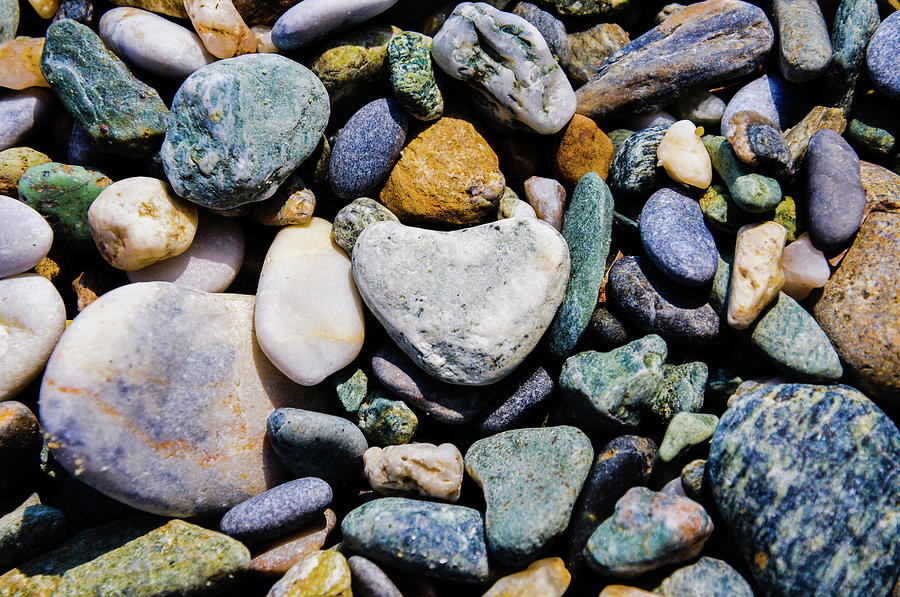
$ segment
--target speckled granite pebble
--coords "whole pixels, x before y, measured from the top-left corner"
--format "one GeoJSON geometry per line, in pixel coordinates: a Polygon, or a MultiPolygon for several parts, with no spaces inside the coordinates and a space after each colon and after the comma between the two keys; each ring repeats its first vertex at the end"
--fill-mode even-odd
{"type": "Polygon", "coordinates": [[[774,0],[771,11],[773,27],[777,30],[781,73],[789,81],[798,83],[811,80],[821,75],[832,59],[832,48],[827,26],[818,3],[814,0],[774,0]]]}
{"type": "Polygon", "coordinates": [[[837,10],[831,30],[831,41],[833,52],[832,59],[825,73],[828,97],[827,105],[832,105],[849,111],[856,95],[857,82],[861,72],[865,70],[866,50],[870,40],[881,21],[877,0],[842,0],[837,10]]]}
{"type": "Polygon", "coordinates": [[[518,384],[513,385],[514,391],[504,396],[500,402],[489,406],[477,420],[477,429],[481,435],[491,435],[514,428],[520,424],[543,405],[550,398],[554,388],[554,381],[543,367],[538,367],[518,384]]]}
{"type": "Polygon", "coordinates": [[[369,225],[382,221],[399,221],[395,215],[383,205],[371,199],[364,197],[360,197],[339,210],[334,219],[332,234],[336,243],[350,255],[360,234],[369,225]]]}
{"type": "Polygon", "coordinates": [[[391,85],[397,101],[415,118],[425,121],[434,120],[442,115],[444,107],[443,96],[435,78],[431,57],[431,38],[416,32],[404,32],[392,39],[387,48],[387,58],[391,85]]]}
{"type": "MultiPolygon", "coordinates": [[[[668,128],[666,125],[659,125],[636,132],[627,137],[616,152],[609,169],[609,184],[614,193],[620,193],[629,199],[642,199],[650,194],[657,183],[659,173],[657,153],[660,144],[668,128]]],[[[634,214],[639,213],[640,205],[632,207],[634,214]]]]}
{"type": "Polygon", "coordinates": [[[377,446],[387,446],[410,443],[418,427],[418,419],[411,409],[401,400],[394,400],[381,396],[377,392],[370,394],[357,411],[357,425],[370,444],[377,446]]]}
{"type": "Polygon", "coordinates": [[[291,481],[267,490],[233,507],[225,514],[220,523],[220,529],[225,533],[245,543],[256,543],[277,537],[294,531],[323,512],[332,500],[332,488],[325,482],[315,477],[307,477],[291,481]]]}
{"type": "Polygon", "coordinates": [[[727,595],[731,597],[753,597],[753,592],[750,586],[738,572],[724,561],[708,557],[701,557],[696,563],[678,569],[663,581],[656,592],[666,597],[682,597],[688,595],[695,597],[718,597],[727,595]]]}
{"type": "Polygon", "coordinates": [[[698,413],[703,406],[705,388],[708,377],[708,367],[706,363],[697,361],[676,365],[664,364],[662,379],[653,398],[649,401],[649,411],[658,418],[661,423],[668,425],[674,416],[682,412],[698,413]]]}
{"type": "Polygon", "coordinates": [[[869,76],[877,88],[891,99],[900,100],[900,52],[898,52],[898,39],[900,39],[900,14],[895,12],[887,17],[877,28],[869,43],[866,58],[869,76]]]}

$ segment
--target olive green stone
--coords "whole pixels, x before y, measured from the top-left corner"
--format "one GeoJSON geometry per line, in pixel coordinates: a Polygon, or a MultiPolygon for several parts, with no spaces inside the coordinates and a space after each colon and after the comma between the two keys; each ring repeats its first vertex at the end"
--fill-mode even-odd
{"type": "Polygon", "coordinates": [[[364,401],[368,392],[368,378],[365,372],[361,369],[348,368],[335,374],[334,383],[337,395],[345,412],[349,414],[355,414],[359,409],[361,405],[364,401]]]}
{"type": "Polygon", "coordinates": [[[784,196],[775,209],[773,219],[777,223],[783,226],[786,230],[786,242],[793,242],[799,235],[799,230],[800,226],[796,204],[793,198],[789,196],[784,196]]]}
{"type": "Polygon", "coordinates": [[[664,424],[668,424],[679,412],[697,412],[703,407],[705,387],[708,375],[708,366],[702,362],[690,362],[680,365],[663,364],[663,377],[655,395],[649,403],[649,410],[664,424]]]}
{"type": "Polygon", "coordinates": [[[546,3],[559,14],[563,16],[584,17],[608,16],[621,10],[628,5],[629,0],[546,0],[546,3]]]}
{"type": "Polygon", "coordinates": [[[760,214],[756,213],[749,213],[737,205],[727,188],[722,185],[714,184],[705,190],[699,201],[701,209],[709,223],[716,228],[724,232],[735,235],[740,228],[747,224],[764,220],[769,217],[786,228],[788,242],[795,240],[798,234],[799,225],[795,201],[789,196],[784,196],[775,208],[774,212],[760,214]]]}
{"type": "Polygon", "coordinates": [[[311,71],[323,82],[333,106],[367,91],[381,79],[388,50],[388,42],[403,31],[391,25],[365,28],[341,37],[330,43],[315,57],[310,66],[311,71]]]}
{"type": "Polygon", "coordinates": [[[390,79],[395,98],[415,118],[425,121],[437,119],[442,115],[444,107],[443,97],[436,81],[431,56],[431,38],[416,32],[404,32],[391,40],[387,48],[390,79]]]}
{"type": "Polygon", "coordinates": [[[37,494],[33,494],[14,511],[0,518],[0,570],[6,570],[56,545],[64,538],[67,529],[62,512],[56,508],[41,504],[37,494]]]}
{"type": "Polygon", "coordinates": [[[290,568],[283,578],[276,583],[269,592],[267,597],[352,597],[351,584],[351,570],[344,556],[336,551],[326,550],[313,553],[300,561],[290,568]]]}
{"type": "Polygon", "coordinates": [[[0,595],[42,597],[76,597],[110,595],[126,595],[133,597],[194,594],[213,591],[249,567],[250,555],[246,547],[232,538],[177,519],[165,523],[159,518],[139,517],[115,522],[81,532],[56,549],[39,556],[0,577],[0,595]]]}
{"type": "Polygon", "coordinates": [[[0,0],[0,43],[13,39],[16,35],[20,14],[18,0],[0,0]]]}
{"type": "Polygon", "coordinates": [[[418,427],[418,420],[415,414],[403,401],[390,399],[380,396],[377,392],[373,392],[359,408],[357,412],[358,420],[357,424],[364,434],[370,445],[382,446],[404,444],[409,443],[418,427]]]}
{"type": "Polygon", "coordinates": [[[561,63],[574,86],[584,85],[599,70],[605,59],[630,41],[628,34],[620,25],[613,23],[600,23],[587,28],[580,27],[569,31],[567,36],[572,50],[572,58],[561,63]]]}
{"type": "Polygon", "coordinates": [[[39,151],[26,147],[15,147],[0,151],[0,194],[16,197],[19,181],[26,171],[35,166],[52,161],[49,157],[39,151]]]}
{"type": "Polygon", "coordinates": [[[712,437],[718,424],[718,417],[711,414],[702,414],[682,412],[674,416],[668,426],[663,440],[659,449],[659,458],[664,462],[669,462],[673,460],[690,447],[698,445],[712,437]]]}
{"type": "Polygon", "coordinates": [[[335,242],[350,255],[359,236],[365,228],[372,224],[383,221],[400,221],[387,207],[372,199],[361,197],[342,208],[335,216],[332,231],[335,242]]]}
{"type": "Polygon", "coordinates": [[[40,65],[41,71],[66,108],[82,126],[90,139],[102,150],[131,157],[146,156],[158,147],[165,133],[168,110],[156,90],[135,78],[122,61],[106,48],[99,36],[87,27],[69,19],[62,19],[48,27],[40,65]]]}
{"type": "Polygon", "coordinates": [[[53,162],[32,167],[22,176],[18,184],[18,191],[20,199],[41,214],[48,222],[54,231],[56,243],[62,243],[61,247],[81,252],[93,252],[95,247],[88,224],[88,210],[92,202],[112,181],[102,173],[75,166],[53,162]]]}
{"type": "Polygon", "coordinates": [[[739,159],[726,139],[720,136],[707,135],[703,137],[703,142],[709,154],[713,166],[726,183],[733,200],[741,209],[751,213],[761,213],[774,209],[782,198],[780,184],[774,179],[750,171],[739,159]]]}

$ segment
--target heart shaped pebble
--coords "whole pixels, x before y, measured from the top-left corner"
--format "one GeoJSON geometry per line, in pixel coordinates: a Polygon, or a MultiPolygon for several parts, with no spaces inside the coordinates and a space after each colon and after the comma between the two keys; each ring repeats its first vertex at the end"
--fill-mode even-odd
{"type": "Polygon", "coordinates": [[[514,218],[456,231],[440,232],[405,226],[396,222],[382,222],[366,228],[358,239],[352,254],[352,270],[360,295],[400,348],[428,373],[442,381],[464,385],[485,385],[498,381],[517,367],[535,347],[560,305],[569,276],[569,252],[565,240],[552,226],[533,218],[514,218]]]}

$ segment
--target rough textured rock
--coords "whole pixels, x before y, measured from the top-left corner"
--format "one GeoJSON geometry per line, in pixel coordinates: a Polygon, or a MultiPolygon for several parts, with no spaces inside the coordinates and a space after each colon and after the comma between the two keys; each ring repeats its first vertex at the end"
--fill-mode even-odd
{"type": "Polygon", "coordinates": [[[30,168],[53,161],[45,154],[29,147],[16,147],[0,151],[0,194],[14,196],[17,190],[18,183],[21,178],[30,168]]]}
{"type": "Polygon", "coordinates": [[[377,493],[387,495],[408,495],[453,502],[459,498],[461,485],[463,478],[463,458],[458,449],[452,444],[446,443],[439,446],[425,443],[388,446],[384,449],[377,447],[369,448],[364,455],[365,475],[370,485],[377,493]]]}
{"type": "Polygon", "coordinates": [[[728,297],[727,322],[734,329],[746,329],[754,322],[762,311],[778,294],[784,283],[784,277],[781,267],[781,258],[786,238],[786,231],[782,225],[770,221],[745,226],[740,229],[737,236],[728,297]]]}
{"type": "Polygon", "coordinates": [[[842,135],[847,125],[846,118],[841,110],[836,108],[828,108],[821,106],[815,106],[803,119],[784,133],[790,149],[793,166],[792,171],[797,170],[800,165],[804,163],[803,159],[806,154],[811,136],[821,130],[830,129],[842,135]]]}
{"type": "Polygon", "coordinates": [[[529,373],[529,369],[523,370],[529,374],[519,376],[517,381],[500,398],[497,402],[485,409],[477,421],[477,429],[481,435],[491,435],[518,427],[531,415],[549,400],[554,388],[554,381],[543,367],[538,367],[529,373]]]}
{"type": "Polygon", "coordinates": [[[649,404],[649,411],[667,426],[674,416],[681,412],[699,412],[703,405],[705,388],[708,377],[708,365],[703,362],[691,362],[678,365],[663,364],[663,376],[655,394],[649,404]]]}
{"type": "Polygon", "coordinates": [[[811,80],[821,75],[832,59],[832,48],[826,23],[818,4],[815,0],[775,0],[772,4],[772,23],[777,31],[781,72],[788,81],[800,83],[811,80]]]}
{"type": "Polygon", "coordinates": [[[788,172],[792,166],[792,158],[789,146],[778,125],[764,116],[750,110],[745,110],[736,113],[731,117],[731,121],[725,127],[725,136],[738,157],[746,164],[753,166],[758,166],[780,173],[788,172]]]}
{"type": "Polygon", "coordinates": [[[412,411],[403,401],[389,399],[375,392],[370,394],[357,411],[357,424],[369,443],[378,446],[387,446],[410,443],[418,427],[418,419],[412,411]]]}
{"type": "Polygon", "coordinates": [[[711,439],[719,420],[717,416],[710,414],[702,414],[681,412],[675,415],[667,427],[665,435],[659,449],[659,457],[662,462],[671,462],[686,450],[705,441],[711,439]]]}
{"type": "Polygon", "coordinates": [[[589,172],[595,172],[600,178],[605,180],[613,157],[613,146],[608,136],[590,119],[577,113],[564,129],[554,156],[554,165],[558,178],[562,183],[570,188],[575,186],[589,172]]]}
{"type": "Polygon", "coordinates": [[[318,551],[297,562],[268,592],[267,597],[352,597],[351,576],[351,571],[347,561],[343,555],[336,551],[318,551]]]}
{"type": "Polygon", "coordinates": [[[612,54],[630,41],[628,34],[620,25],[613,23],[601,23],[589,27],[569,25],[568,36],[572,51],[572,60],[568,63],[562,63],[563,67],[574,85],[580,86],[585,84],[600,68],[604,61],[612,54]]]}
{"type": "Polygon", "coordinates": [[[443,96],[435,78],[431,57],[431,38],[416,32],[405,32],[392,39],[387,48],[387,56],[391,85],[398,102],[415,118],[425,121],[434,120],[442,115],[444,107],[443,96]]]}
{"type": "Polygon", "coordinates": [[[677,570],[663,581],[656,592],[666,597],[679,597],[685,595],[691,595],[695,597],[717,597],[727,595],[734,597],[753,597],[753,591],[745,579],[733,568],[723,561],[708,557],[702,557],[695,563],[677,570]]]}
{"type": "Polygon", "coordinates": [[[391,211],[376,201],[365,197],[361,197],[353,201],[341,209],[335,216],[332,231],[332,235],[336,243],[350,255],[360,234],[369,225],[382,221],[399,221],[391,211]]]}

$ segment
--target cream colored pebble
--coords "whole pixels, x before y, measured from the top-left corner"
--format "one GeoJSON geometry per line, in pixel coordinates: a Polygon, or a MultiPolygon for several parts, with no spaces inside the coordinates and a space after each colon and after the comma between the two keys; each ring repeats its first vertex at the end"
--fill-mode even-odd
{"type": "Polygon", "coordinates": [[[259,53],[277,53],[278,49],[272,41],[272,27],[263,25],[257,25],[250,28],[257,42],[257,47],[256,51],[259,53]]]}
{"type": "Polygon", "coordinates": [[[501,577],[482,597],[561,597],[565,592],[571,580],[571,575],[565,566],[563,560],[557,557],[551,557],[538,560],[529,565],[527,570],[501,577]]]}
{"type": "Polygon", "coordinates": [[[214,56],[221,59],[229,58],[239,55],[257,52],[257,38],[246,24],[230,0],[184,0],[184,5],[194,28],[207,50],[214,56]]]}
{"type": "Polygon", "coordinates": [[[704,130],[697,128],[690,120],[681,120],[671,125],[665,134],[657,150],[658,165],[664,168],[669,177],[676,182],[702,189],[708,188],[712,179],[712,168],[709,155],[700,138],[704,130]]]}
{"type": "Polygon", "coordinates": [[[782,270],[782,254],[786,239],[786,229],[776,222],[768,221],[742,227],[738,232],[732,271],[727,313],[728,324],[735,329],[745,329],[751,325],[760,313],[776,296],[784,284],[784,276],[782,270]]]}
{"type": "Polygon", "coordinates": [[[409,444],[388,446],[384,448],[374,447],[368,449],[363,455],[365,476],[375,492],[391,495],[414,495],[439,499],[454,502],[459,498],[464,469],[462,454],[454,445],[447,443],[438,446],[426,443],[409,444]]]}
{"type": "Polygon", "coordinates": [[[831,269],[823,253],[812,245],[808,233],[804,233],[784,249],[782,259],[782,269],[785,279],[783,291],[794,299],[799,301],[805,299],[814,288],[821,288],[826,284],[831,274],[831,269]]]}
{"type": "Polygon", "coordinates": [[[178,199],[169,190],[165,182],[157,179],[145,177],[135,177],[121,180],[106,187],[94,201],[88,211],[89,226],[94,240],[103,257],[116,268],[128,271],[136,270],[183,253],[190,245],[197,230],[198,214],[194,206],[178,199]]]}
{"type": "Polygon", "coordinates": [[[40,69],[40,60],[43,50],[45,38],[18,37],[0,44],[0,87],[18,90],[36,86],[45,87],[50,87],[40,69]]]}

